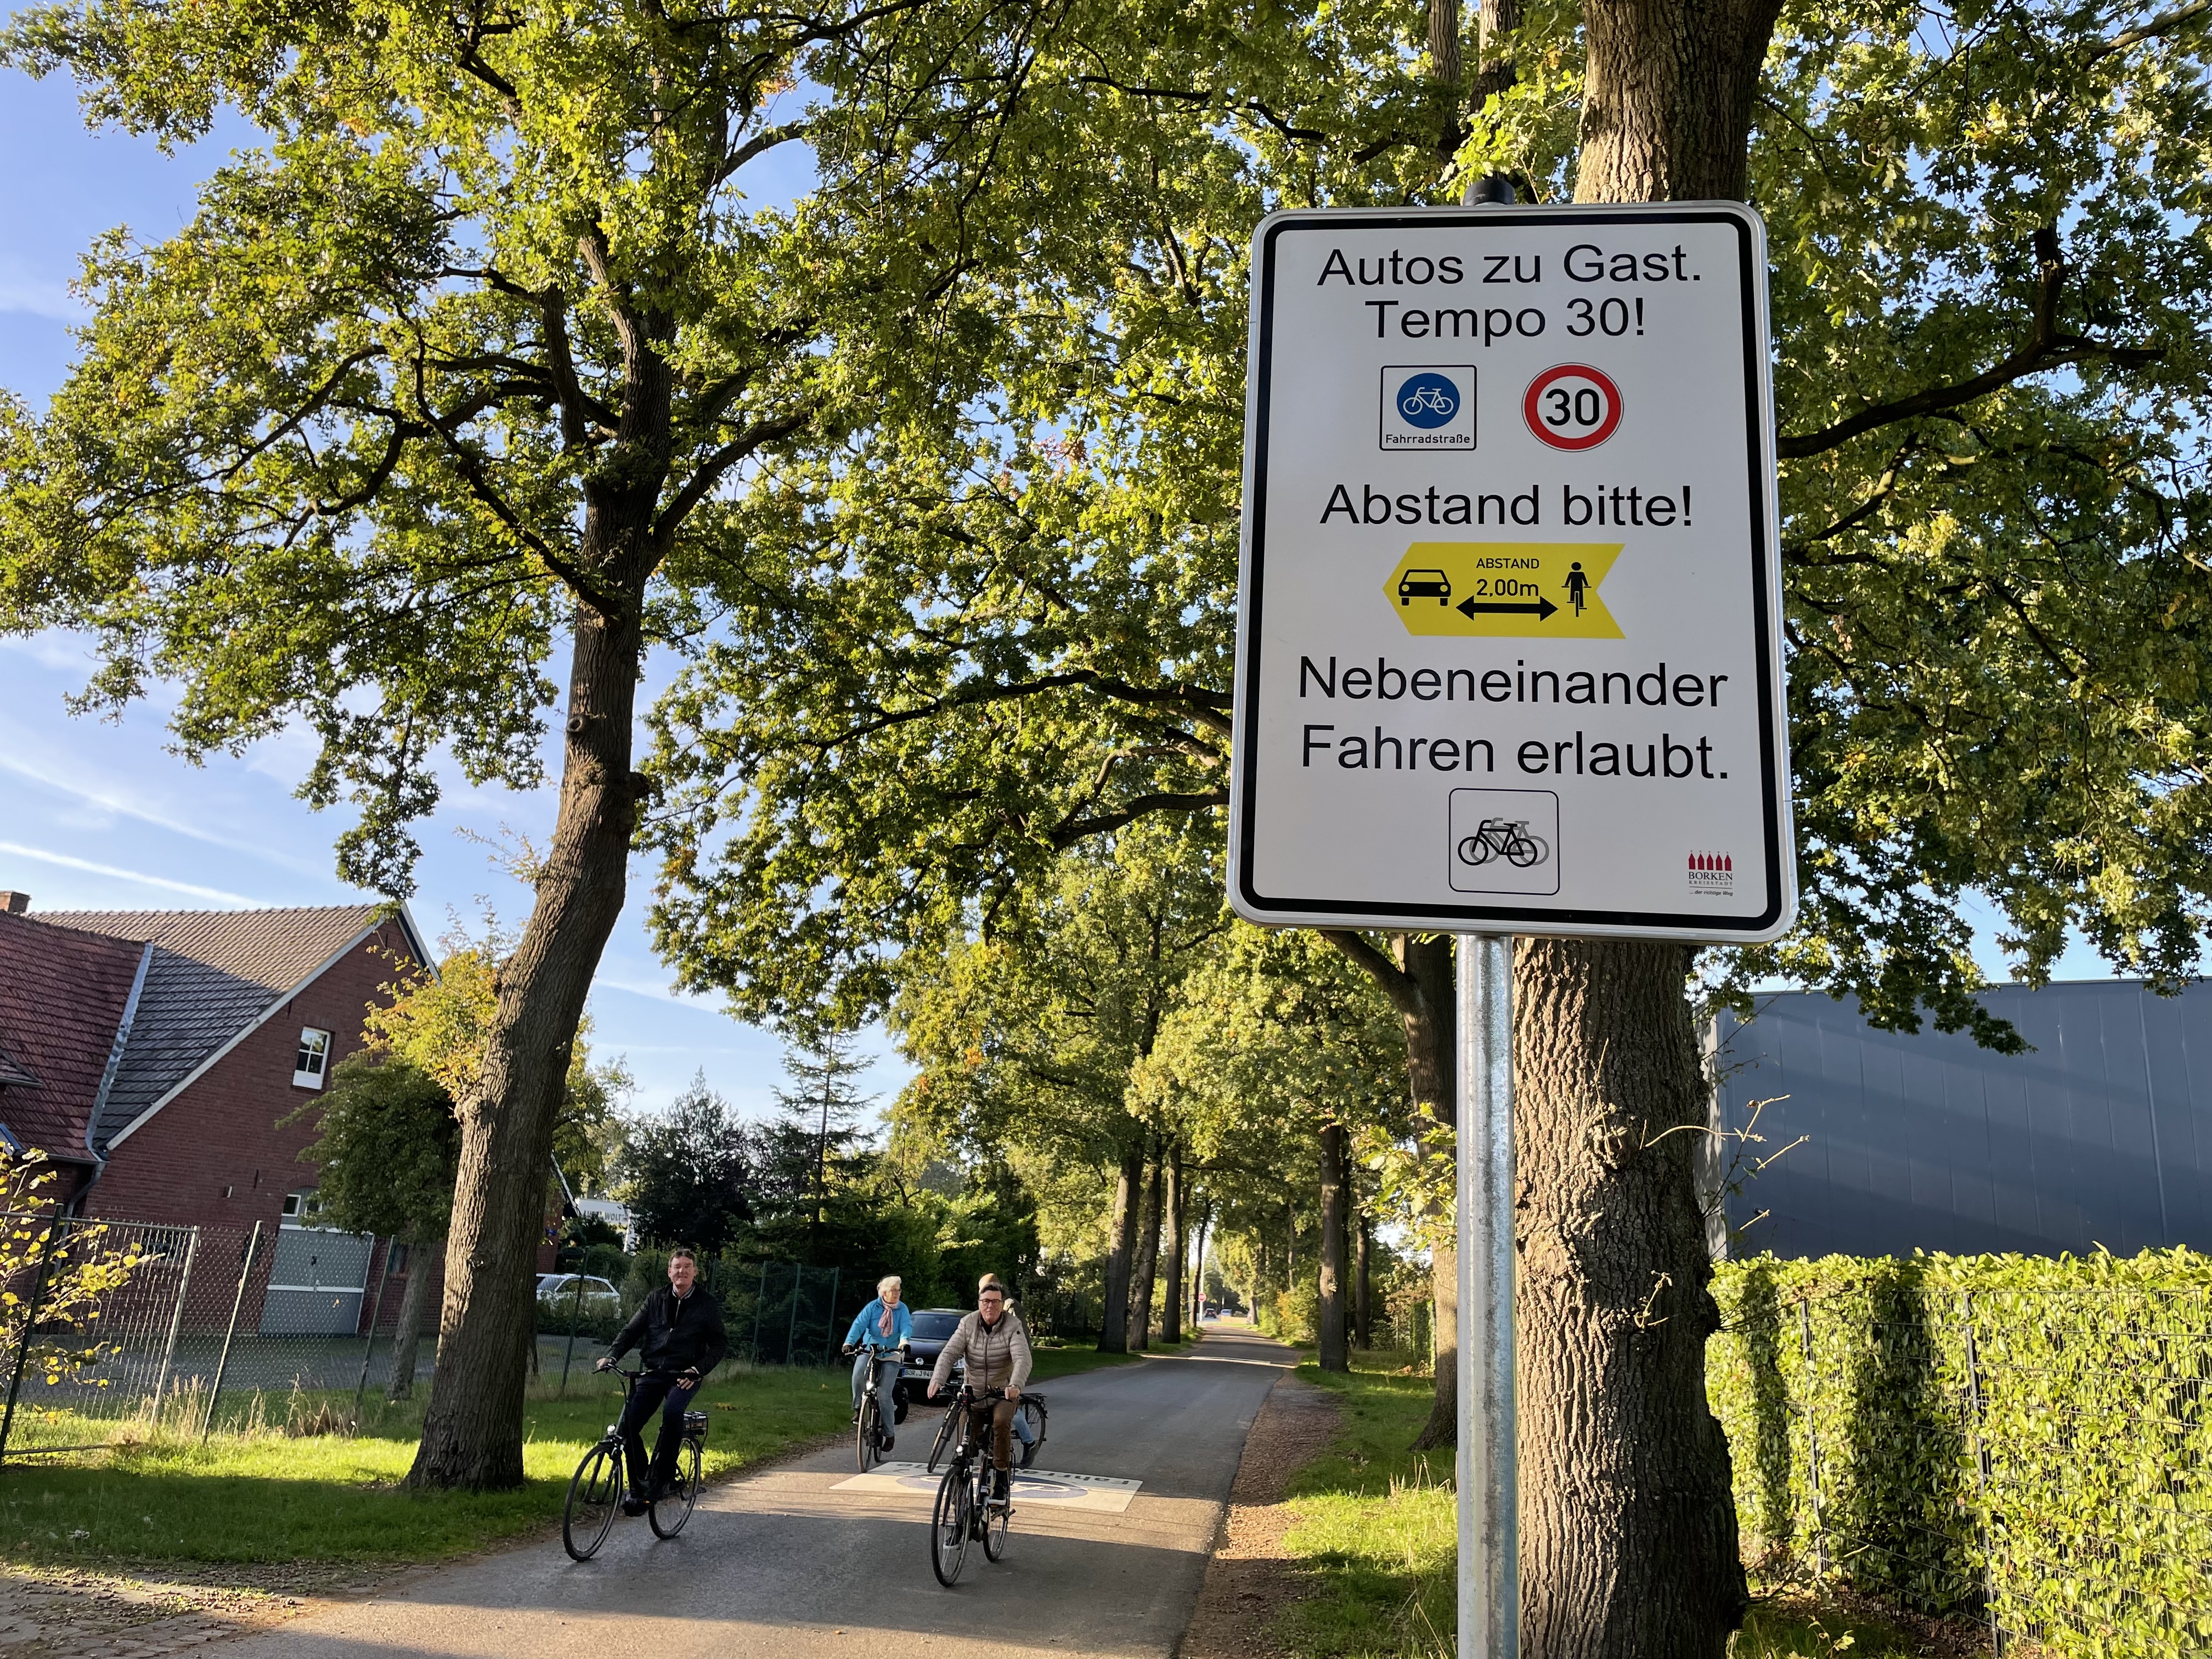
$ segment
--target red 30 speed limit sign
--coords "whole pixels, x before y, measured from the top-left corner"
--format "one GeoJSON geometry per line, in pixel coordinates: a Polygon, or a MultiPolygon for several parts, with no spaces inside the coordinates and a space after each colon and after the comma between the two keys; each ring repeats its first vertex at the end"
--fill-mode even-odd
{"type": "Polygon", "coordinates": [[[1557,449],[1572,452],[1589,450],[1604,442],[1619,427],[1622,415],[1621,392],[1612,379],[1600,370],[1582,364],[1562,364],[1546,370],[1531,380],[1522,402],[1523,416],[1530,431],[1543,442],[1557,449]]]}

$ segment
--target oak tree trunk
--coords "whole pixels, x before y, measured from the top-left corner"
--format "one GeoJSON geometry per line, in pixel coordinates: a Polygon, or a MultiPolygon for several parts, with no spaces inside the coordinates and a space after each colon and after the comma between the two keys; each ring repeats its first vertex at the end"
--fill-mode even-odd
{"type": "Polygon", "coordinates": [[[1162,1300],[1162,1340],[1171,1345],[1182,1340],[1185,1293],[1185,1255],[1189,1242],[1188,1235],[1188,1198],[1181,1144],[1170,1142],[1164,1158],[1164,1200],[1166,1258],[1165,1283],[1162,1300]]]}
{"type": "Polygon", "coordinates": [[[478,1085],[458,1104],[463,1134],[451,1224],[434,1389],[407,1485],[420,1488],[507,1489],[523,1483],[524,1370],[534,1330],[536,1249],[544,1231],[553,1134],[577,1030],[598,963],[624,903],[628,859],[642,780],[632,772],[635,701],[642,657],[644,591],[661,554],[653,517],[669,471],[671,374],[634,314],[621,307],[615,320],[625,337],[626,371],[622,419],[604,471],[588,481],[577,565],[595,598],[575,602],[559,806],[550,844],[536,878],[532,910],[498,978],[498,1000],[478,1085]]]}
{"type": "MultiPolygon", "coordinates": [[[[1747,1604],[1725,1440],[1705,1395],[1704,1345],[1717,1322],[1691,1144],[1705,1121],[1704,1085],[1684,990],[1690,955],[1682,946],[1591,941],[1525,941],[1520,948],[1516,994],[1522,1650],[1528,1659],[1623,1659],[1654,1654],[1720,1659],[1747,1604]]],[[[1778,0],[1591,0],[1583,11],[1587,58],[1576,199],[1589,202],[1743,198],[1749,118],[1778,0]]]]}
{"type": "Polygon", "coordinates": [[[434,1276],[434,1265],[444,1249],[442,1240],[424,1243],[410,1241],[406,1246],[408,1273],[397,1317],[386,1395],[391,1401],[411,1398],[419,1360],[419,1345],[428,1304],[428,1288],[434,1276]]]}
{"type": "Polygon", "coordinates": [[[1144,1175],[1145,1151],[1141,1137],[1123,1149],[1117,1175],[1110,1223],[1111,1244],[1106,1268],[1099,1352],[1127,1352],[1128,1301],[1137,1233],[1139,1196],[1144,1175]]]}
{"type": "MultiPolygon", "coordinates": [[[[1452,942],[1449,936],[1401,937],[1395,945],[1398,963],[1417,990],[1414,1012],[1401,1011],[1407,1046],[1408,1081],[1414,1104],[1430,1109],[1444,1153],[1450,1156],[1456,1117],[1455,1062],[1456,1019],[1452,942]]],[[[1457,1269],[1449,1197],[1432,1200],[1427,1216],[1438,1238],[1431,1252],[1434,1389],[1431,1415],[1412,1444],[1418,1449],[1455,1443],[1456,1433],[1457,1269]]]]}
{"type": "Polygon", "coordinates": [[[1720,1659],[1747,1604],[1725,1439],[1706,1402],[1704,1348],[1719,1322],[1692,1168],[1693,1132],[1668,1132],[1705,1121],[1702,1072],[1683,987],[1691,952],[1674,945],[1531,939],[1520,945],[1516,1004],[1522,1652],[1529,1659],[1720,1659]]]}
{"type": "Polygon", "coordinates": [[[1355,1347],[1364,1351],[1372,1347],[1370,1257],[1371,1254],[1371,1221],[1364,1210],[1358,1209],[1355,1200],[1354,1250],[1353,1340],[1355,1347]]]}
{"type": "Polygon", "coordinates": [[[1319,1136],[1321,1232],[1316,1323],[1317,1363],[1322,1371],[1349,1372],[1346,1285],[1347,1208],[1345,1177],[1346,1136],[1341,1123],[1325,1123],[1319,1136]]]}
{"type": "Polygon", "coordinates": [[[1162,1160],[1156,1143],[1145,1180],[1135,1262],[1132,1275],[1129,1315],[1129,1346],[1132,1351],[1148,1351],[1161,1240],[1163,1184],[1162,1160]]]}

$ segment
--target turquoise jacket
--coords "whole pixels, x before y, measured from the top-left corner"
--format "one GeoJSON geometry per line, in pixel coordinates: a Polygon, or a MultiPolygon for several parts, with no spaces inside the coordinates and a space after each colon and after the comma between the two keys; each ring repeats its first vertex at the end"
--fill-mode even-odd
{"type": "Polygon", "coordinates": [[[880,1347],[894,1346],[911,1337],[913,1325],[910,1311],[903,1301],[897,1305],[893,1315],[893,1330],[887,1341],[879,1324],[884,1309],[879,1297],[866,1305],[856,1317],[845,1340],[847,1346],[869,1343],[880,1347]]]}

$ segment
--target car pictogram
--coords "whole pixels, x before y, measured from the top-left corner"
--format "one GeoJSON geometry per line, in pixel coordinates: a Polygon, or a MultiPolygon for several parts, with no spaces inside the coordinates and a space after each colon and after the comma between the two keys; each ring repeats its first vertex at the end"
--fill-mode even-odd
{"type": "Polygon", "coordinates": [[[1413,597],[1435,598],[1440,605],[1448,605],[1452,592],[1450,582],[1445,573],[1438,569],[1408,569],[1401,575],[1398,584],[1398,592],[1401,606],[1409,606],[1413,597]]]}

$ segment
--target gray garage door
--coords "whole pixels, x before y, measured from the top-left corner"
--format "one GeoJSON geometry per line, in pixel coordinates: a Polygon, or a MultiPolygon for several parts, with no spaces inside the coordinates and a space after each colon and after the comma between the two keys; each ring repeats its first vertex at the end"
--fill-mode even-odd
{"type": "Polygon", "coordinates": [[[373,1237],[287,1224],[279,1230],[260,1329],[270,1334],[355,1334],[361,1323],[362,1297],[374,1243],[373,1237]]]}

